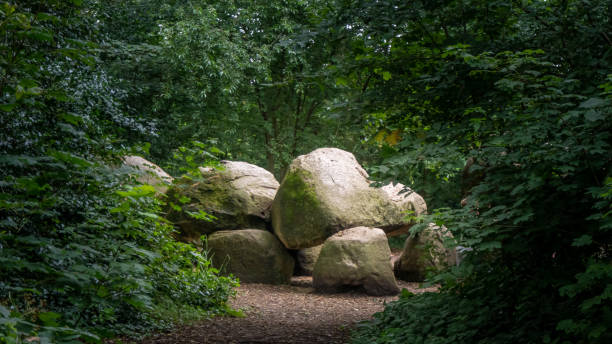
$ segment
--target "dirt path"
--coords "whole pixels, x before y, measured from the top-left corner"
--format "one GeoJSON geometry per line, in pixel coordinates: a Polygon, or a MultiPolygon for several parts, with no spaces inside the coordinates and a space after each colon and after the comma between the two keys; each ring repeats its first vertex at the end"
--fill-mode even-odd
{"type": "MultiPolygon", "coordinates": [[[[172,333],[159,335],[146,339],[142,344],[181,343],[226,343],[239,344],[269,343],[290,344],[299,343],[320,344],[345,343],[352,328],[357,322],[371,318],[371,314],[383,310],[384,302],[395,301],[398,297],[374,297],[355,291],[339,294],[319,294],[313,290],[311,277],[294,277],[290,285],[279,286],[256,284],[245,284],[238,288],[237,298],[231,303],[234,308],[243,309],[246,314],[246,318],[229,318],[219,317],[178,329],[172,333]]],[[[400,282],[400,287],[408,289],[413,292],[423,292],[416,283],[400,282]]]]}

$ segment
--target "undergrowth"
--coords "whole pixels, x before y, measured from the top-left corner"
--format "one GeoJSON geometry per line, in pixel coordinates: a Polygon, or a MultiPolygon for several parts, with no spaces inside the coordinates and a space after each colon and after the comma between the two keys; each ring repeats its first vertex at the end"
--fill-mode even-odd
{"type": "Polygon", "coordinates": [[[134,180],[134,171],[122,165],[121,156],[130,153],[120,137],[126,133],[147,133],[152,129],[129,114],[121,104],[125,94],[98,64],[96,18],[87,1],[46,1],[28,0],[15,3],[0,2],[0,128],[0,276],[0,343],[69,343],[98,342],[113,336],[137,336],[155,330],[167,328],[177,321],[221,314],[233,314],[226,304],[238,282],[222,275],[212,267],[206,253],[173,239],[174,227],[162,217],[163,197],[157,196],[154,186],[141,185],[134,180]]]}

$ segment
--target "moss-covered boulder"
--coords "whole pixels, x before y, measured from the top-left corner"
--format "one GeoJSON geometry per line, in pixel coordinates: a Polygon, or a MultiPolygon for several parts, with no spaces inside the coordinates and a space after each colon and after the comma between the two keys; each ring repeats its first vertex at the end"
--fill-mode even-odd
{"type": "Polygon", "coordinates": [[[363,287],[369,295],[396,295],[400,290],[395,279],[390,259],[391,254],[386,235],[384,231],[378,228],[356,227],[339,232],[328,239],[324,243],[314,268],[313,275],[313,285],[318,290],[328,292],[342,291],[345,287],[363,287]]]}
{"type": "Polygon", "coordinates": [[[234,274],[241,282],[252,283],[279,284],[288,284],[293,274],[294,260],[277,238],[268,231],[255,229],[243,229],[245,230],[222,231],[216,232],[208,237],[208,248],[212,257],[213,266],[222,269],[222,272],[234,274]]]}
{"type": "Polygon", "coordinates": [[[406,241],[402,252],[398,260],[395,261],[394,266],[395,273],[398,278],[405,281],[416,282],[423,281],[428,270],[438,270],[456,264],[457,260],[456,250],[453,248],[447,248],[445,244],[452,243],[453,237],[446,227],[442,227],[430,224],[426,229],[413,236],[409,236],[406,241]]]}
{"type": "Polygon", "coordinates": [[[295,159],[290,165],[277,193],[272,206],[272,222],[275,233],[287,248],[300,249],[315,246],[324,242],[326,238],[343,229],[360,226],[377,227],[389,232],[409,228],[410,223],[405,220],[406,211],[417,209],[424,212],[423,207],[425,203],[419,195],[407,193],[400,195],[397,187],[381,188],[371,187],[368,175],[351,153],[336,148],[321,148],[295,159]],[[422,201],[422,206],[412,205],[415,200],[422,201]]]}
{"type": "Polygon", "coordinates": [[[260,167],[245,162],[221,161],[222,169],[200,168],[201,178],[195,179],[184,177],[176,181],[167,193],[168,199],[168,219],[177,225],[180,229],[179,238],[184,241],[197,243],[202,234],[209,234],[219,230],[225,230],[247,228],[266,229],[269,221],[271,205],[277,191],[279,184],[271,173],[260,167]],[[215,217],[214,221],[208,221],[202,216],[192,216],[196,214],[201,214],[201,211],[215,217]]]}
{"type": "Polygon", "coordinates": [[[169,185],[173,182],[173,178],[157,165],[139,156],[125,156],[123,159],[123,164],[133,169],[135,178],[139,183],[152,185],[158,193],[165,193],[168,189],[169,185]]]}

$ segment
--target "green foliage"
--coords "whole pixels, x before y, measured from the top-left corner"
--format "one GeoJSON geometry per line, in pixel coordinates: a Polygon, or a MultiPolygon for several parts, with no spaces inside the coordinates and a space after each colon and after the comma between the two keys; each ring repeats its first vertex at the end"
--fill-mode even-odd
{"type": "MultiPolygon", "coordinates": [[[[193,1],[131,0],[101,6],[99,10],[109,17],[100,25],[108,43],[103,46],[107,69],[129,93],[126,103],[130,104],[129,113],[140,113],[156,131],[156,137],[146,137],[151,143],[151,155],[163,165],[168,163],[174,151],[194,140],[213,144],[233,159],[251,162],[267,168],[281,178],[286,167],[295,156],[323,146],[336,146],[354,150],[360,146],[360,138],[352,134],[359,131],[359,121],[342,116],[342,112],[332,110],[329,106],[339,90],[327,66],[334,52],[334,46],[327,43],[325,33],[313,31],[326,7],[326,2],[248,1],[193,1]],[[132,23],[135,13],[139,20],[137,24],[132,23]]],[[[125,138],[129,141],[144,139],[141,133],[125,138]]]]}
{"type": "Polygon", "coordinates": [[[498,324],[490,320],[500,318],[494,312],[502,309],[483,301],[479,302],[469,301],[450,294],[439,294],[429,293],[418,295],[403,293],[399,301],[390,303],[383,312],[375,314],[373,322],[359,325],[352,343],[403,343],[407,344],[424,343],[501,343],[524,342],[524,332],[512,332],[502,327],[508,323],[498,324]],[[479,335],[487,339],[482,341],[474,341],[479,335]],[[487,327],[491,324],[496,324],[492,327],[487,327]]]}
{"type": "Polygon", "coordinates": [[[201,167],[208,167],[221,168],[219,161],[219,157],[224,155],[223,152],[213,145],[207,145],[198,141],[190,141],[187,145],[178,147],[173,154],[173,160],[169,161],[167,165],[169,171],[175,171],[181,174],[186,174],[194,178],[198,178],[201,174],[198,168],[201,167]]]}
{"type": "Polygon", "coordinates": [[[408,237],[407,233],[403,235],[390,237],[388,239],[389,246],[391,249],[393,251],[402,249],[406,240],[408,237]]]}
{"type": "Polygon", "coordinates": [[[0,135],[0,339],[1,343],[20,343],[28,338],[46,342],[69,343],[92,341],[118,334],[138,334],[168,325],[154,313],[159,302],[171,302],[180,307],[190,307],[214,314],[227,312],[226,300],[232,295],[233,280],[220,276],[210,266],[206,254],[172,240],[173,227],[161,217],[161,202],[155,196],[155,189],[149,185],[135,185],[124,168],[119,168],[121,151],[120,136],[127,132],[146,133],[146,129],[122,110],[121,104],[124,94],[98,65],[95,25],[97,19],[91,11],[95,3],[76,1],[22,1],[15,5],[5,2],[0,3],[0,63],[2,70],[0,77],[0,122],[3,129],[0,135]]]}
{"type": "Polygon", "coordinates": [[[53,312],[39,313],[40,325],[23,320],[23,314],[17,314],[0,305],[0,333],[3,337],[0,337],[0,343],[13,344],[31,342],[35,339],[26,340],[34,334],[38,335],[36,340],[42,343],[82,343],[76,339],[81,339],[89,341],[98,341],[99,337],[89,332],[63,327],[58,327],[58,321],[61,315],[53,312]]]}
{"type": "MultiPolygon", "coordinates": [[[[282,176],[293,156],[327,145],[353,150],[379,181],[401,181],[427,198],[432,214],[422,220],[449,227],[460,245],[471,248],[461,265],[432,276],[430,282],[442,284],[441,294],[407,295],[358,331],[355,342],[474,343],[606,343],[611,341],[612,181],[612,92],[610,3],[590,0],[306,1],[28,0],[0,4],[0,242],[0,341],[14,343],[29,337],[58,342],[92,341],[117,333],[134,333],[166,326],[182,310],[196,318],[205,314],[232,313],[225,305],[235,281],[222,277],[209,264],[207,254],[172,240],[173,227],[161,217],[164,206],[151,186],[134,184],[118,159],[127,151],[144,151],[174,174],[195,172],[201,165],[215,165],[219,157],[255,162],[282,176]],[[164,306],[173,311],[158,313],[164,306]]],[[[177,212],[188,200],[179,198],[168,205],[177,212]]],[[[207,213],[194,211],[192,215],[203,220],[213,220],[207,213]]]]}
{"type": "Polygon", "coordinates": [[[606,343],[611,340],[609,287],[612,283],[609,184],[612,146],[610,80],[609,2],[601,1],[476,1],[418,2],[344,2],[338,13],[345,13],[335,28],[348,34],[353,53],[344,63],[357,81],[360,76],[371,76],[359,106],[370,116],[366,132],[373,138],[382,130],[402,132],[401,142],[382,144],[380,166],[372,169],[378,179],[400,179],[440,208],[425,220],[448,226],[461,246],[473,248],[461,265],[430,279],[443,285],[442,292],[402,300],[388,308],[377,320],[358,331],[354,342],[403,343],[539,343],[606,343]],[[468,159],[476,162],[463,172],[463,167],[468,159]],[[391,78],[385,78],[380,71],[389,71],[391,78]]]}
{"type": "Polygon", "coordinates": [[[157,286],[159,295],[163,295],[170,298],[176,305],[186,305],[206,310],[212,315],[218,313],[231,312],[226,303],[233,292],[232,288],[239,286],[233,278],[219,276],[219,271],[212,267],[206,250],[199,252],[194,250],[192,246],[171,240],[166,243],[162,249],[163,259],[158,261],[151,267],[152,273],[159,282],[157,286]]]}

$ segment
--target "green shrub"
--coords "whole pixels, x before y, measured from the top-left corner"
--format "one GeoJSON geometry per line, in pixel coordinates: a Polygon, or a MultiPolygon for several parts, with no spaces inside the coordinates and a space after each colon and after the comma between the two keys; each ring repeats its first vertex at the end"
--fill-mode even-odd
{"type": "Polygon", "coordinates": [[[172,302],[177,308],[186,307],[211,315],[228,312],[227,301],[236,282],[230,278],[222,277],[210,266],[206,255],[187,245],[175,242],[172,237],[173,227],[161,217],[161,204],[152,186],[135,184],[126,168],[119,168],[124,151],[119,135],[128,132],[146,133],[149,129],[122,111],[121,102],[123,94],[97,64],[95,18],[82,1],[33,1],[7,2],[0,2],[0,64],[2,68],[0,79],[0,193],[0,343],[19,343],[28,338],[43,342],[74,343],[123,334],[133,335],[168,326],[168,321],[155,314],[158,304],[172,302]]]}
{"type": "Polygon", "coordinates": [[[373,174],[381,179],[397,179],[416,190],[456,189],[456,196],[439,198],[443,193],[433,193],[439,204],[449,208],[431,209],[426,221],[449,227],[459,245],[473,249],[461,265],[429,279],[444,286],[440,293],[407,298],[389,306],[377,319],[357,332],[354,342],[403,343],[612,343],[612,211],[612,70],[610,66],[610,1],[436,1],[393,2],[389,1],[351,3],[343,12],[354,31],[355,63],[368,62],[359,73],[380,70],[390,73],[391,78],[371,78],[367,106],[377,130],[387,128],[404,132],[402,141],[383,149],[384,159],[373,174]],[[475,161],[467,171],[461,171],[467,159],[475,161]],[[458,185],[465,185],[460,206],[458,185]]]}

